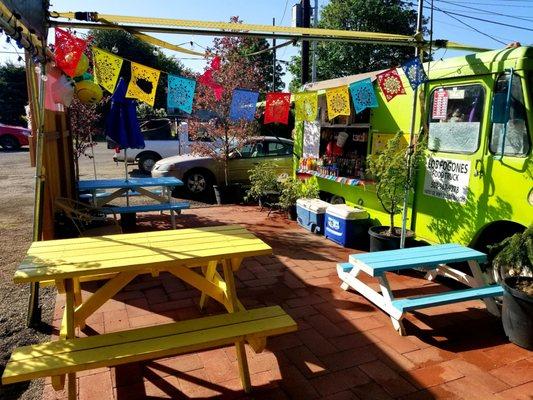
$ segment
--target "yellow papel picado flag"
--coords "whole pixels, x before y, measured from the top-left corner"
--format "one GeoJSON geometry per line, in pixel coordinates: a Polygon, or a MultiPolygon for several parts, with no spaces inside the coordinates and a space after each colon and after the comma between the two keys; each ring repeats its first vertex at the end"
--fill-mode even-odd
{"type": "Polygon", "coordinates": [[[111,93],[113,93],[119,77],[123,62],[122,58],[96,47],[93,47],[94,75],[95,82],[111,93]]]}
{"type": "Polygon", "coordinates": [[[160,75],[160,71],[137,63],[131,62],[131,78],[128,87],[126,97],[131,98],[135,98],[148,104],[154,106],[156,91],[160,75]]]}
{"type": "Polygon", "coordinates": [[[311,92],[303,92],[294,94],[295,107],[295,119],[298,121],[306,121],[311,122],[316,120],[318,108],[318,93],[315,91],[311,92]]]}
{"type": "Polygon", "coordinates": [[[328,115],[328,119],[332,119],[337,116],[342,115],[350,116],[350,100],[348,88],[347,86],[342,86],[337,88],[327,89],[326,92],[327,107],[328,115]]]}

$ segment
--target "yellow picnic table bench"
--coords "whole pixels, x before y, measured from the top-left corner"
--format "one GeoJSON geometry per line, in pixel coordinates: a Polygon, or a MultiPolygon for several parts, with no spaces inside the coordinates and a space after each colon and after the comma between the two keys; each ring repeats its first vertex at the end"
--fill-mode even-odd
{"type": "Polygon", "coordinates": [[[244,345],[247,341],[256,353],[264,350],[267,337],[296,330],[296,322],[278,306],[255,309],[247,311],[237,297],[233,278],[244,258],[271,254],[272,250],[267,244],[239,225],[228,225],[211,227],[150,232],[34,242],[14,276],[15,283],[55,281],[58,291],[66,296],[66,303],[58,341],[23,347],[15,350],[6,366],[2,379],[5,384],[51,376],[53,387],[57,390],[63,389],[67,374],[69,399],[76,399],[75,373],[84,370],[170,356],[235,343],[242,385],[246,393],[251,389],[250,380],[244,345]],[[75,327],[85,327],[85,320],[138,275],[150,273],[156,276],[164,270],[201,291],[200,307],[204,306],[209,297],[222,304],[229,313],[156,326],[83,338],[75,338],[75,327]],[[86,299],[81,297],[80,283],[83,279],[94,279],[95,276],[110,279],[86,299]]]}

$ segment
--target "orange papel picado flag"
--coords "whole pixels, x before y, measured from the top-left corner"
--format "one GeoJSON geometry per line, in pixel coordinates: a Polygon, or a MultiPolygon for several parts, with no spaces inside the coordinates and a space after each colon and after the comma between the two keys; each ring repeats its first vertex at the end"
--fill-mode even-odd
{"type": "Polygon", "coordinates": [[[122,58],[96,47],[93,47],[94,73],[95,82],[111,93],[113,93],[120,74],[123,62],[122,58]]]}
{"type": "Polygon", "coordinates": [[[328,115],[328,119],[332,119],[337,116],[342,115],[350,116],[350,100],[348,88],[347,86],[342,86],[337,88],[327,89],[326,92],[327,107],[328,115]]]}
{"type": "Polygon", "coordinates": [[[311,92],[303,92],[294,94],[295,107],[295,119],[298,121],[306,121],[311,122],[316,120],[318,108],[318,94],[315,90],[311,92]]]}
{"type": "Polygon", "coordinates": [[[156,91],[160,75],[160,71],[137,63],[131,62],[131,78],[127,90],[126,97],[131,98],[135,98],[148,104],[154,106],[156,91]]]}

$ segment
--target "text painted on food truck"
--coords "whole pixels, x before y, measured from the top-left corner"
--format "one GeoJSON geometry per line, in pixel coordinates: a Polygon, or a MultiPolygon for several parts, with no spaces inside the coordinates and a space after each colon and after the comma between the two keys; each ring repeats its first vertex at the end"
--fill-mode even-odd
{"type": "Polygon", "coordinates": [[[451,201],[462,203],[466,203],[469,186],[470,169],[471,163],[467,160],[461,160],[431,157],[427,159],[426,168],[426,172],[424,184],[424,194],[431,196],[440,198],[451,201]]]}

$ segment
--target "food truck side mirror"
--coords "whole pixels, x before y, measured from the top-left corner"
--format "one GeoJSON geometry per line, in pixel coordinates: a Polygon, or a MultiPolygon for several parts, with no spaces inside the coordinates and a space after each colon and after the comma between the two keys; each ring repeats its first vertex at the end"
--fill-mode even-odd
{"type": "Polygon", "coordinates": [[[507,104],[507,93],[495,93],[493,97],[492,107],[491,114],[491,122],[494,123],[506,124],[509,119],[509,114],[507,104]]]}

